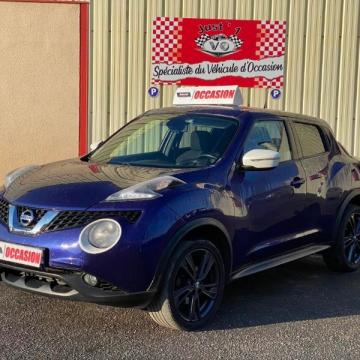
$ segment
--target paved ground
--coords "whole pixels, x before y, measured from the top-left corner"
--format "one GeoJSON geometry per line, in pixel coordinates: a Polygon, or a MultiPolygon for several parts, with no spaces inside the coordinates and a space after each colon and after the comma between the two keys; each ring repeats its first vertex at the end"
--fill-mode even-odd
{"type": "Polygon", "coordinates": [[[128,310],[94,305],[68,302],[38,297],[13,290],[0,283],[0,359],[7,359],[204,359],[360,359],[360,272],[345,275],[332,273],[327,270],[319,257],[312,257],[235,282],[228,288],[222,308],[215,322],[204,331],[195,333],[185,333],[170,331],[157,327],[144,312],[132,309],[128,310]]]}

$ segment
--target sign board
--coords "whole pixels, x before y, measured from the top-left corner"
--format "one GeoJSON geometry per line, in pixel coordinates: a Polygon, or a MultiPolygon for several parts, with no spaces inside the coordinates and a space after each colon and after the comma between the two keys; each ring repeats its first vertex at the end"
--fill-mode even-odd
{"type": "Polygon", "coordinates": [[[244,87],[262,87],[281,88],[283,84],[286,34],[286,21],[234,20],[184,18],[158,17],[153,21],[152,62],[152,80],[154,84],[172,84],[204,86],[233,85],[244,87]]]}
{"type": "Polygon", "coordinates": [[[173,105],[190,105],[209,104],[232,105],[242,105],[242,99],[239,87],[237,86],[223,86],[213,87],[206,86],[202,87],[179,87],[174,95],[173,105]]]}

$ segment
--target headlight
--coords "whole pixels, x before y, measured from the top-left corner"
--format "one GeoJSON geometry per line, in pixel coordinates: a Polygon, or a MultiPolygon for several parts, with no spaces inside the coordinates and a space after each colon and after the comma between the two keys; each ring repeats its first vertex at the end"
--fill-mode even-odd
{"type": "Polygon", "coordinates": [[[177,186],[186,183],[181,180],[171,176],[162,176],[148,181],[146,181],[138,184],[127,188],[113,194],[108,197],[105,201],[115,201],[138,200],[142,200],[153,199],[162,196],[158,191],[177,186]]]}
{"type": "Polygon", "coordinates": [[[15,179],[31,171],[39,168],[39,166],[33,165],[28,165],[30,166],[25,166],[17,169],[13,171],[6,175],[4,183],[5,189],[7,189],[15,179]]]}
{"type": "Polygon", "coordinates": [[[120,238],[122,233],[121,227],[119,223],[114,220],[110,219],[101,219],[91,223],[84,228],[81,233],[79,239],[80,248],[84,251],[91,254],[96,254],[101,253],[107,251],[116,245],[120,238]]]}

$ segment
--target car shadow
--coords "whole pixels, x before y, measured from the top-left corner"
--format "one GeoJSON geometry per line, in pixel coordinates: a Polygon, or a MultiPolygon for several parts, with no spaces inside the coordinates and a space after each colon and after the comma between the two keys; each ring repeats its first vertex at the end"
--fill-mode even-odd
{"type": "Polygon", "coordinates": [[[315,255],[254,275],[233,282],[226,288],[223,303],[214,321],[206,329],[206,331],[251,327],[278,323],[346,316],[360,314],[360,272],[342,274],[329,271],[323,262],[321,256],[315,255]]]}
{"type": "MultiPolygon", "coordinates": [[[[205,332],[247,328],[300,321],[341,317],[360,314],[360,271],[346,274],[336,273],[327,269],[320,256],[312,256],[238,280],[230,284],[226,289],[223,302],[213,321],[199,332],[205,332]]],[[[35,309],[41,309],[36,315],[36,322],[43,324],[37,331],[37,336],[43,336],[42,331],[49,331],[53,336],[57,336],[57,329],[65,329],[70,334],[75,333],[88,334],[82,330],[86,329],[94,336],[88,336],[85,342],[90,343],[96,340],[95,334],[99,332],[109,334],[113,337],[132,336],[133,331],[150,337],[153,329],[155,338],[159,333],[166,338],[172,338],[178,332],[169,332],[166,328],[161,328],[151,321],[147,313],[136,309],[127,309],[101,305],[67,301],[35,295],[13,289],[0,283],[0,294],[7,310],[0,318],[4,325],[10,318],[13,330],[23,326],[23,331],[33,331],[32,322],[23,323],[23,317],[29,317],[35,309]],[[12,317],[7,316],[8,312],[12,317]],[[53,327],[54,322],[57,326],[53,327]]]]}

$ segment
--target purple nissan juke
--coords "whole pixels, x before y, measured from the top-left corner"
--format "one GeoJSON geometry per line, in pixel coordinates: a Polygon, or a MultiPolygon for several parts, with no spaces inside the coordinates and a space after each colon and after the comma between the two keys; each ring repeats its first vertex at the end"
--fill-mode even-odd
{"type": "Polygon", "coordinates": [[[147,310],[158,324],[171,328],[189,330],[199,329],[213,317],[220,305],[226,284],[236,279],[316,253],[321,253],[327,266],[333,270],[347,272],[357,270],[360,265],[360,163],[336,141],[328,125],[323,120],[283,112],[218,105],[176,107],[146,112],[122,128],[86,156],[40,166],[28,166],[14,171],[6,177],[4,187],[0,188],[0,272],[3,283],[28,292],[61,298],[124,306],[136,306],[147,310]]]}

